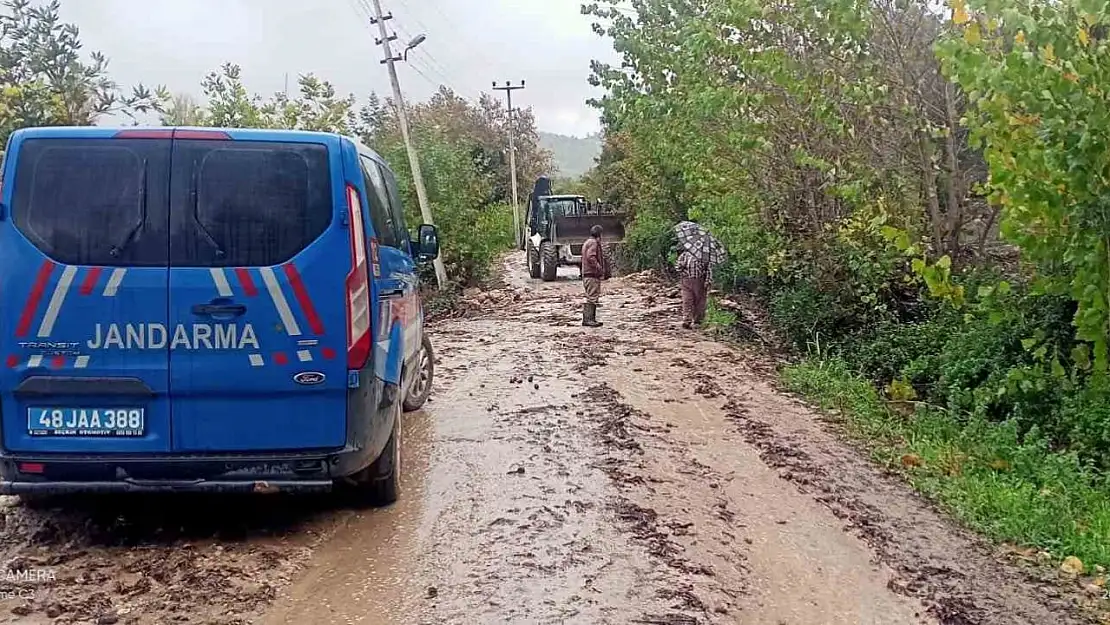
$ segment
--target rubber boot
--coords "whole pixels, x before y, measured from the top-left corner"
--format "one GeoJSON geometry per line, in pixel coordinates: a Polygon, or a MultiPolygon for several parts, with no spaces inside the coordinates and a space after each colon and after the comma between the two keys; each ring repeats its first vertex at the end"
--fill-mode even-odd
{"type": "Polygon", "coordinates": [[[598,327],[603,324],[596,320],[596,304],[590,303],[585,303],[583,310],[583,320],[582,325],[589,327],[598,327]]]}

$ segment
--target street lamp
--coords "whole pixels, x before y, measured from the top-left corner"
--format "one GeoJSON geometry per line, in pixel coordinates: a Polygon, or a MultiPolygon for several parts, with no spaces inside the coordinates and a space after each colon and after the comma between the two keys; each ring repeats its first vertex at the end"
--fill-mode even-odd
{"type": "Polygon", "coordinates": [[[403,60],[407,61],[407,56],[408,52],[418,46],[426,40],[426,36],[423,34],[418,34],[407,44],[403,52],[403,60]]]}

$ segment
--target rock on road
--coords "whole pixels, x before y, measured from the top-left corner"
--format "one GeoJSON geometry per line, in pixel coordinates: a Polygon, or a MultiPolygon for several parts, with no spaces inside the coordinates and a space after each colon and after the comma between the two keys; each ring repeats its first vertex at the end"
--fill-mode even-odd
{"type": "Polygon", "coordinates": [[[58,570],[57,579],[31,587],[34,598],[0,594],[1,622],[56,623],[466,624],[498,623],[834,625],[1095,623],[1079,592],[1010,559],[950,522],[836,436],[835,426],[773,388],[758,358],[677,327],[677,302],[670,288],[635,275],[606,282],[597,330],[579,326],[580,283],[572,269],[551,284],[526,279],[519,253],[507,259],[503,286],[481,295],[468,314],[430,327],[437,354],[435,390],[425,411],[405,416],[402,500],[390,508],[363,512],[339,509],[321,501],[129,502],[102,512],[105,502],[63,510],[32,511],[7,501],[0,530],[7,567],[48,566],[58,570]]]}

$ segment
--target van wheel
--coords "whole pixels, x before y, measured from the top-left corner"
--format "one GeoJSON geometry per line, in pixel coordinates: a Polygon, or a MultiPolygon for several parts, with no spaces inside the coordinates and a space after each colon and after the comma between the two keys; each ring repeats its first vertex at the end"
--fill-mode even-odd
{"type": "Polygon", "coordinates": [[[412,372],[411,380],[403,401],[403,411],[408,412],[419,410],[426,402],[431,392],[434,373],[434,355],[430,339],[424,334],[421,348],[416,359],[416,369],[412,372]]]}
{"type": "Polygon", "coordinates": [[[390,505],[398,500],[400,493],[401,465],[401,416],[400,403],[396,401],[393,408],[395,412],[392,432],[381,454],[371,465],[351,476],[351,495],[355,504],[361,506],[373,506],[380,507],[390,505]]]}

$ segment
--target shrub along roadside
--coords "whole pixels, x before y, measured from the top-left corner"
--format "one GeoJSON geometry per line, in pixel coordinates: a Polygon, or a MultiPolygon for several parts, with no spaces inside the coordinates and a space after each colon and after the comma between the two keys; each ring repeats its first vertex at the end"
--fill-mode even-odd
{"type": "Polygon", "coordinates": [[[1040,547],[1056,558],[1077,556],[1084,564],[1110,566],[1110,544],[1104,538],[1110,534],[1110,493],[1103,477],[1083,466],[1075,453],[1053,452],[1047,440],[1032,434],[1020,435],[1016,422],[991,423],[978,418],[957,421],[940,409],[923,407],[907,417],[891,410],[870,381],[858,375],[841,359],[811,359],[784,369],[783,378],[786,387],[825,409],[835,409],[843,416],[850,433],[866,441],[875,460],[901,469],[913,486],[930,497],[964,523],[995,540],[1040,547]]]}

